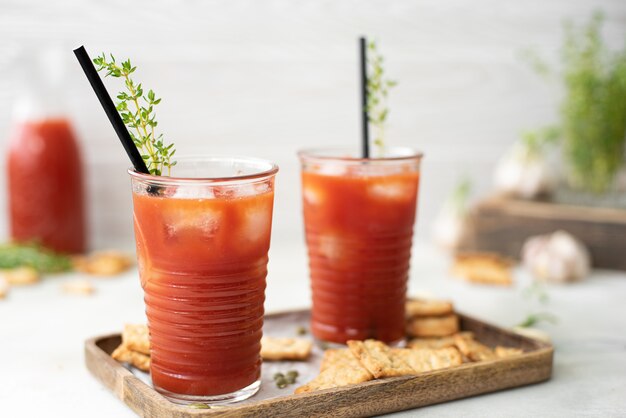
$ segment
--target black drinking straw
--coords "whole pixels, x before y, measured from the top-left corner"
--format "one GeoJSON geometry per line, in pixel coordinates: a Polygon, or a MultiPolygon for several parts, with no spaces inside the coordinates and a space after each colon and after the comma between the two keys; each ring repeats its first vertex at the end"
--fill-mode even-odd
{"type": "Polygon", "coordinates": [[[135,169],[138,172],[149,174],[149,171],[122,120],[115,106],[95,68],[84,46],[82,46],[74,50],[75,55],[101,104],[106,114],[135,169]]]}
{"type": "Polygon", "coordinates": [[[367,42],[365,37],[360,37],[359,41],[360,49],[360,71],[361,93],[361,107],[362,129],[362,158],[369,158],[369,120],[367,108],[367,42]]]}

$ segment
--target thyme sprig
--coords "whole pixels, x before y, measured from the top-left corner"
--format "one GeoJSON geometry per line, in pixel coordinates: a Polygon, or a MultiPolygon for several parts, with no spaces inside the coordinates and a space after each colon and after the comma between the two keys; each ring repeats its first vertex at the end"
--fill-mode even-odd
{"type": "Polygon", "coordinates": [[[368,113],[368,120],[370,124],[374,129],[374,144],[377,148],[377,152],[378,156],[384,156],[385,152],[385,131],[386,123],[389,113],[389,109],[387,105],[387,101],[389,90],[397,85],[396,81],[388,79],[387,80],[383,65],[384,60],[382,55],[378,51],[377,46],[375,41],[369,41],[367,47],[368,51],[367,60],[368,75],[367,80],[367,101],[366,110],[368,113]]]}
{"type": "Polygon", "coordinates": [[[130,59],[118,63],[111,53],[108,58],[104,53],[93,60],[98,71],[106,71],[106,76],[123,79],[127,90],[118,93],[116,106],[124,123],[129,129],[131,137],[141,154],[151,174],[156,175],[162,175],[167,169],[167,175],[171,175],[171,169],[177,162],[171,160],[176,151],[173,143],[167,145],[163,139],[163,134],[156,135],[155,129],[158,124],[154,110],[155,106],[161,102],[161,98],[157,98],[153,90],[149,90],[144,96],[144,89],[141,83],[137,83],[131,78],[131,74],[135,72],[137,67],[132,65],[130,59]]]}

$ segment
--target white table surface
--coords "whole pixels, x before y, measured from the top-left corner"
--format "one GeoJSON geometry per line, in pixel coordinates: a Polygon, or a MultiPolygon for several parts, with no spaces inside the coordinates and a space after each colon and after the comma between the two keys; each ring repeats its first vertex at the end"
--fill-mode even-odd
{"type": "MultiPolygon", "coordinates": [[[[459,310],[504,326],[509,326],[519,322],[529,313],[541,310],[554,313],[560,319],[556,325],[544,324],[538,326],[550,333],[556,348],[553,377],[549,382],[398,413],[393,416],[486,417],[491,416],[523,417],[626,416],[626,273],[597,271],[586,281],[571,286],[548,286],[549,302],[544,305],[523,295],[530,278],[518,270],[516,285],[508,289],[472,285],[451,279],[448,274],[449,261],[441,254],[420,241],[415,247],[410,285],[411,292],[428,292],[435,296],[452,298],[459,310]]],[[[84,365],[83,343],[88,337],[118,331],[124,322],[144,322],[142,293],[135,269],[117,278],[93,279],[98,292],[90,297],[65,295],[59,285],[73,275],[50,277],[41,284],[26,288],[13,288],[7,300],[0,301],[0,417],[134,417],[134,413],[88,373],[84,365]]],[[[266,307],[268,311],[309,306],[309,293],[304,245],[298,242],[277,244],[272,248],[266,307]]]]}

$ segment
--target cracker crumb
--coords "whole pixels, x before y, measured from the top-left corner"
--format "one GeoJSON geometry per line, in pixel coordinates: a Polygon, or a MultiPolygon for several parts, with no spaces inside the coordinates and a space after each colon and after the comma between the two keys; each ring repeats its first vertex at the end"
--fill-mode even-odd
{"type": "Polygon", "coordinates": [[[95,292],[95,288],[89,280],[85,279],[75,279],[64,282],[62,285],[62,290],[64,293],[76,295],[90,295],[95,292]]]}
{"type": "Polygon", "coordinates": [[[0,299],[4,299],[7,296],[10,289],[10,285],[8,281],[3,277],[0,277],[0,299]]]}
{"type": "Polygon", "coordinates": [[[96,252],[88,256],[79,256],[74,258],[73,261],[74,269],[84,273],[99,276],[111,276],[119,274],[127,270],[132,266],[133,262],[131,257],[121,252],[113,250],[96,252]]]}
{"type": "Polygon", "coordinates": [[[461,253],[457,254],[452,269],[452,275],[473,283],[509,286],[513,284],[513,279],[511,269],[515,262],[511,260],[494,253],[461,253]]]}
{"type": "Polygon", "coordinates": [[[518,348],[509,347],[501,346],[497,346],[494,351],[496,356],[499,358],[505,358],[517,356],[523,354],[523,350],[518,348]]]}
{"type": "Polygon", "coordinates": [[[533,339],[544,342],[550,343],[551,341],[550,335],[545,331],[541,330],[537,328],[527,327],[521,327],[517,326],[512,328],[512,331],[520,335],[533,339]]]}
{"type": "Polygon", "coordinates": [[[25,266],[3,271],[3,276],[6,281],[11,285],[19,286],[26,285],[31,285],[36,283],[40,281],[41,277],[38,271],[32,267],[25,266]]]}

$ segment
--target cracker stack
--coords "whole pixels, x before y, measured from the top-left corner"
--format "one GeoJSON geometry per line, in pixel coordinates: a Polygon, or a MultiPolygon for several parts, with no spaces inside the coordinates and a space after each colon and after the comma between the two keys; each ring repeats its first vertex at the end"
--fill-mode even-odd
{"type": "Polygon", "coordinates": [[[448,301],[419,299],[409,299],[406,304],[407,328],[407,333],[410,337],[429,338],[435,338],[451,336],[459,331],[459,321],[458,317],[453,311],[452,303],[448,301]]]}

